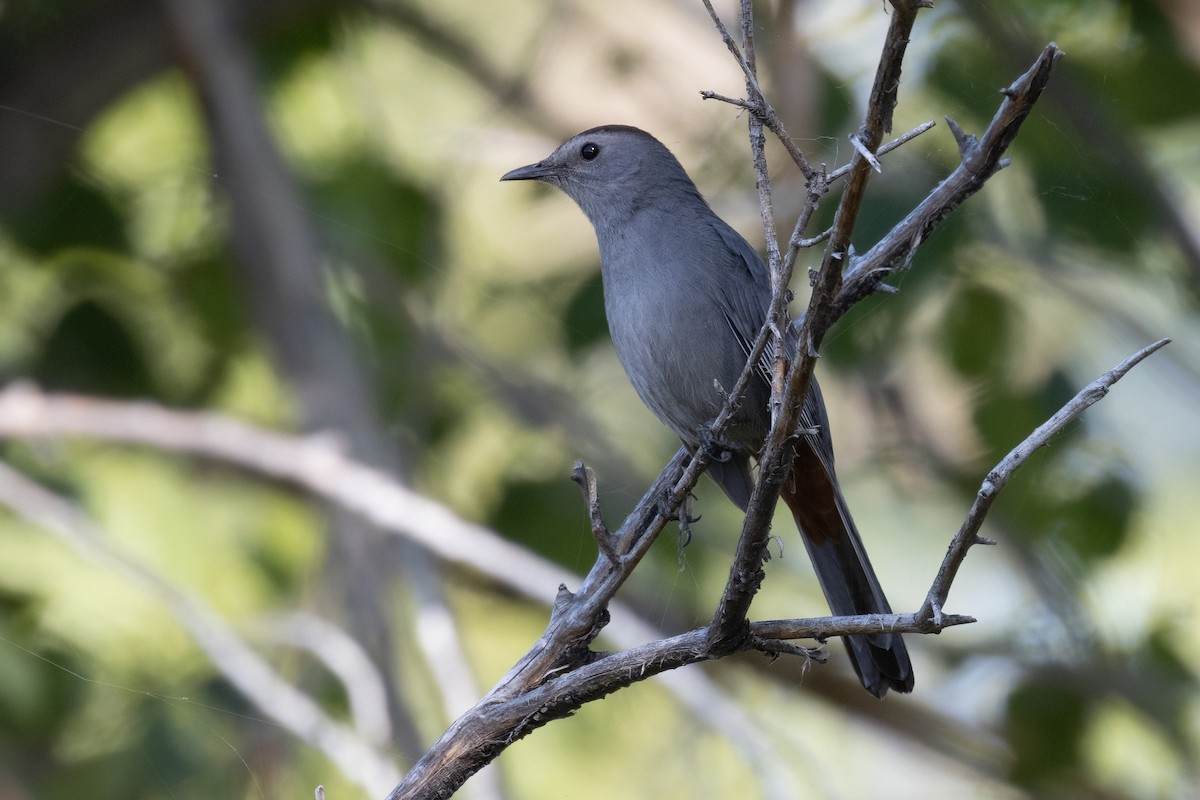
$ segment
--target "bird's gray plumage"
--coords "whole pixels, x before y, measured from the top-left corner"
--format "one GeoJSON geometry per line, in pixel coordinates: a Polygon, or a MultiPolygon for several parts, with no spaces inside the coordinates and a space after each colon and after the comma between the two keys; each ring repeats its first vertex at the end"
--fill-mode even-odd
{"type": "MultiPolygon", "coordinates": [[[[673,154],[655,138],[634,127],[612,125],[594,128],[574,136],[542,161],[506,173],[501,180],[538,180],[558,186],[577,203],[594,226],[600,250],[606,314],[616,351],[640,398],[691,448],[699,446],[701,430],[715,418],[724,404],[723,391],[733,388],[766,317],[770,299],[769,277],[762,259],[746,240],[713,212],[673,154]]],[[[804,425],[815,432],[798,438],[795,474],[782,495],[793,511],[827,599],[837,615],[890,612],[836,482],[832,447],[823,403],[815,380],[803,413],[804,425]]],[[[740,508],[746,509],[753,486],[749,463],[761,448],[770,423],[767,358],[721,439],[734,449],[728,461],[714,461],[707,472],[740,508]]],[[[913,676],[900,635],[882,634],[869,637],[847,637],[847,648],[864,685],[879,697],[890,688],[910,692],[913,676]]]]}

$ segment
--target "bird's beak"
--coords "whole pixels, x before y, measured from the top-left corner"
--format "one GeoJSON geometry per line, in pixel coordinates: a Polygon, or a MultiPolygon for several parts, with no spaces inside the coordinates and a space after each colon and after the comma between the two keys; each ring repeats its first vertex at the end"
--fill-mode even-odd
{"type": "Polygon", "coordinates": [[[503,181],[526,180],[546,180],[552,178],[556,175],[556,168],[548,161],[544,160],[536,163],[520,167],[506,173],[499,179],[503,181]]]}

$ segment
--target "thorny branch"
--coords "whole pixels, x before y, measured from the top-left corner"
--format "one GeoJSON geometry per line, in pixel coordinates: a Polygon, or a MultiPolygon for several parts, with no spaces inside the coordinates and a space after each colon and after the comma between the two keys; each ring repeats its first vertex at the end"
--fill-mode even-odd
{"type": "Polygon", "coordinates": [[[864,255],[853,258],[830,312],[831,321],[839,318],[856,302],[876,290],[883,279],[905,266],[918,246],[938,224],[983,186],[987,179],[1007,164],[1003,156],[1048,83],[1055,64],[1063,54],[1053,42],[1046,46],[1030,69],[1002,92],[1004,100],[985,132],[978,138],[964,133],[952,119],[946,118],[959,146],[961,157],[960,165],[921,201],[916,208],[864,255]]]}

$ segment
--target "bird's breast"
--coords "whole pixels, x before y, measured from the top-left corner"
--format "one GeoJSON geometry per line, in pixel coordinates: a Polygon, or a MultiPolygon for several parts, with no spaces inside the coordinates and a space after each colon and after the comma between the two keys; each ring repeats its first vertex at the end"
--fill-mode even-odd
{"type": "Polygon", "coordinates": [[[684,270],[655,275],[644,269],[640,278],[627,271],[610,269],[607,263],[604,276],[606,313],[617,354],[639,396],[654,413],[688,443],[696,444],[698,428],[714,419],[724,403],[723,391],[731,390],[744,364],[744,356],[724,317],[723,310],[707,286],[684,270]]]}

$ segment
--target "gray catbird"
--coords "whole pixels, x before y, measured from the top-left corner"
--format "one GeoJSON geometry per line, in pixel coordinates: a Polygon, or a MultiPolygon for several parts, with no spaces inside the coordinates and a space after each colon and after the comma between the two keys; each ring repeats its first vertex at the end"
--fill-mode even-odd
{"type": "MultiPolygon", "coordinates": [[[[741,235],[714,214],[673,154],[655,138],[634,127],[612,125],[590,129],[571,138],[544,160],[506,173],[500,180],[539,180],[558,186],[579,205],[594,227],[599,244],[606,313],[617,354],[642,401],[691,448],[700,446],[706,428],[725,403],[719,387],[733,388],[766,317],[770,300],[769,278],[763,260],[741,235]]],[[[815,380],[804,407],[803,426],[814,432],[797,437],[793,470],[780,495],[792,512],[832,611],[839,615],[890,613],[890,608],[871,566],[836,479],[826,410],[815,380]]],[[[731,449],[728,460],[714,460],[707,471],[735,504],[745,510],[753,487],[749,461],[762,447],[769,425],[769,365],[765,360],[720,442],[731,449]]],[[[908,693],[914,686],[911,664],[901,635],[882,632],[845,638],[851,660],[865,688],[880,698],[890,689],[908,693]]]]}

